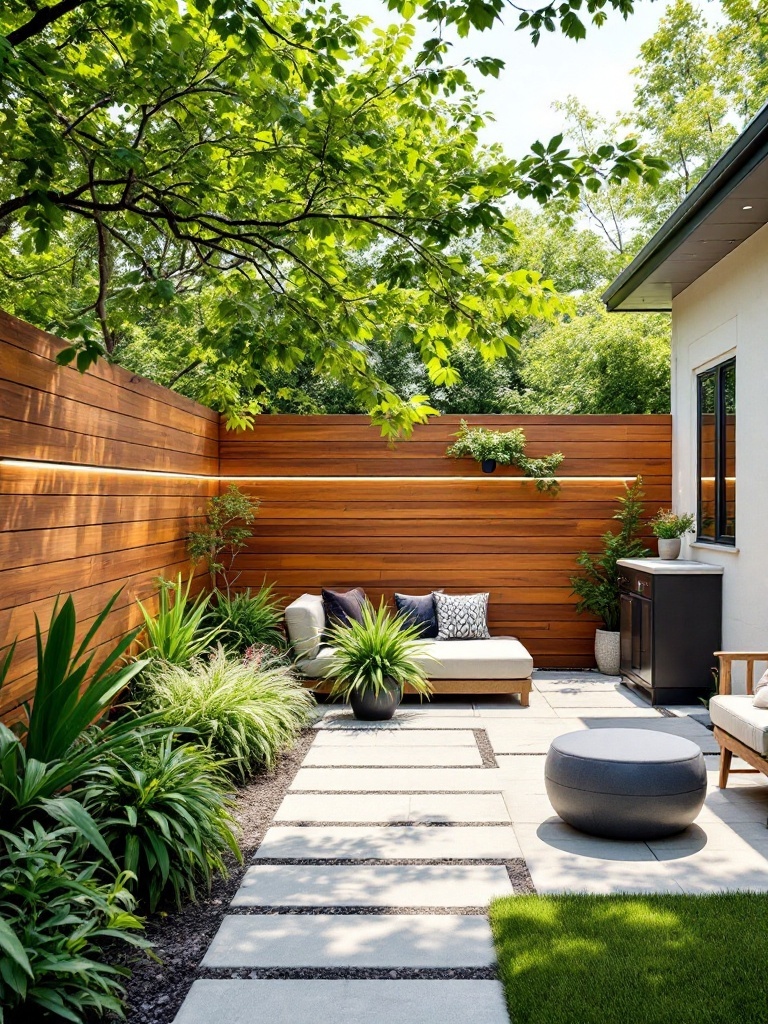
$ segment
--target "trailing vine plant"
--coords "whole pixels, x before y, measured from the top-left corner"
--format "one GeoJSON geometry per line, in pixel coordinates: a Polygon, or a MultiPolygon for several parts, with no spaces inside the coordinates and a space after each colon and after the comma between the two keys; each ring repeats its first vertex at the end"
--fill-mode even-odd
{"type": "Polygon", "coordinates": [[[245,547],[247,539],[253,534],[251,527],[255,520],[260,502],[243,494],[234,483],[223,494],[210,498],[206,506],[206,524],[201,530],[191,532],[188,536],[188,552],[195,563],[204,560],[209,571],[212,592],[217,589],[217,574],[222,575],[228,597],[231,585],[228,575],[232,568],[236,555],[245,547]]]}
{"type": "Polygon", "coordinates": [[[481,427],[472,428],[463,419],[456,435],[457,439],[446,451],[446,457],[459,458],[469,457],[480,463],[486,460],[492,460],[501,465],[513,465],[520,469],[526,477],[535,478],[537,491],[555,494],[560,490],[559,482],[554,478],[554,474],[565,458],[559,451],[541,458],[531,458],[525,455],[526,439],[523,429],[517,428],[507,431],[499,431],[481,427]]]}

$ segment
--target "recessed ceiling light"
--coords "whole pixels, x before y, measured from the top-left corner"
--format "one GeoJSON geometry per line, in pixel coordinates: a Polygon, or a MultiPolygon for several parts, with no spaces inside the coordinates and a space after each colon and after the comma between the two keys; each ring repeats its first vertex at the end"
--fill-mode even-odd
{"type": "Polygon", "coordinates": [[[742,208],[742,210],[747,211],[753,209],[753,206],[751,205],[744,205],[742,208]]]}

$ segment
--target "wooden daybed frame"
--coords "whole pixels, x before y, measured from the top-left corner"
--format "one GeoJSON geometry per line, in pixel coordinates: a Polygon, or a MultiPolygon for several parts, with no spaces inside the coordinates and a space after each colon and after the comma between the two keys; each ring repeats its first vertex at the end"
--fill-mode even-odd
{"type": "MultiPolygon", "coordinates": [[[[768,758],[764,757],[718,726],[714,726],[714,735],[720,747],[719,789],[726,788],[729,774],[756,773],[768,774],[768,758]],[[731,764],[734,754],[752,767],[745,769],[732,769],[731,764]]],[[[718,693],[722,695],[730,695],[732,691],[732,667],[735,662],[746,662],[746,693],[751,696],[754,691],[755,663],[760,662],[768,662],[768,652],[715,652],[715,656],[719,659],[719,684],[718,693]]]]}

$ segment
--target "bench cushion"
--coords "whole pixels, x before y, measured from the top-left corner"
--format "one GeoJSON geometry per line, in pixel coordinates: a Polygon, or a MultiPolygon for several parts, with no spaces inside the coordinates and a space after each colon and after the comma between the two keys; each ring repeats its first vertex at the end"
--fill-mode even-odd
{"type": "Polygon", "coordinates": [[[710,700],[709,709],[712,723],[742,742],[751,749],[764,756],[768,756],[768,710],[754,707],[751,695],[716,695],[710,700]]]}
{"type": "MultiPolygon", "coordinates": [[[[533,669],[533,659],[521,643],[513,637],[493,637],[485,640],[445,640],[425,641],[425,657],[418,659],[430,678],[451,680],[490,679],[528,679],[533,669]]],[[[334,649],[323,645],[314,657],[300,660],[297,665],[301,673],[312,678],[322,678],[329,674],[334,649]]]]}

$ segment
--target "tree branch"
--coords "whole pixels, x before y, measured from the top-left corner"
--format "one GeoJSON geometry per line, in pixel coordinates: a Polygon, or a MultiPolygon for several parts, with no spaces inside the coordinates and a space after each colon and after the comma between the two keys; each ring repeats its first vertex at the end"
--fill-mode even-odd
{"type": "Polygon", "coordinates": [[[88,0],[59,0],[59,2],[49,7],[39,9],[28,22],[13,31],[6,36],[8,43],[14,47],[43,32],[50,24],[69,13],[84,5],[88,0]]]}

